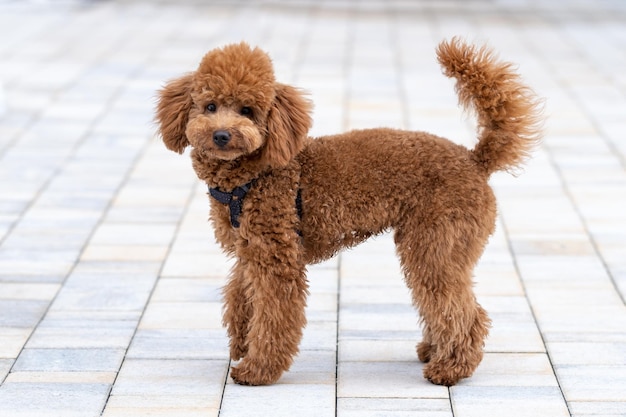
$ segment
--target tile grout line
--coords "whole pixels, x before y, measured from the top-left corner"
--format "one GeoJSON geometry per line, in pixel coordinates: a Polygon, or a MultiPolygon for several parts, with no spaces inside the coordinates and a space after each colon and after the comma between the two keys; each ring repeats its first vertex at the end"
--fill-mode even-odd
{"type": "Polygon", "coordinates": [[[335,413],[335,417],[339,416],[338,415],[339,407],[339,349],[340,341],[339,337],[340,331],[340,322],[341,300],[341,271],[342,259],[341,254],[338,254],[337,261],[337,294],[336,299],[337,311],[336,315],[335,338],[336,343],[335,346],[335,413]]]}
{"type": "Polygon", "coordinates": [[[498,217],[500,217],[506,242],[507,249],[511,257],[525,300],[532,315],[533,320],[541,339],[545,352],[540,352],[545,354],[550,364],[554,378],[555,378],[559,389],[560,395],[570,416],[571,417],[573,415],[566,397],[553,360],[551,355],[548,349],[547,344],[532,303],[528,295],[526,286],[519,266],[518,261],[511,243],[511,237],[506,224],[505,216],[501,212],[498,217]]]}
{"type": "MultiPolygon", "coordinates": [[[[355,32],[354,16],[359,14],[356,6],[352,6],[349,12],[349,16],[346,20],[346,52],[342,64],[342,77],[345,84],[343,92],[343,111],[341,125],[341,130],[345,131],[348,127],[350,123],[350,104],[351,90],[349,80],[354,54],[355,32]]],[[[337,292],[336,301],[337,311],[336,315],[335,362],[335,417],[339,416],[339,385],[340,363],[340,321],[341,309],[342,255],[340,252],[337,256],[337,284],[336,288],[337,292]]]]}
{"type": "Polygon", "coordinates": [[[556,172],[560,182],[561,182],[561,187],[570,203],[573,207],[575,213],[581,223],[587,237],[593,249],[594,254],[599,260],[612,285],[614,291],[623,304],[626,305],[626,296],[621,292],[614,275],[605,259],[589,226],[577,203],[576,199],[570,189],[564,177],[561,169],[556,162],[552,151],[549,145],[546,145],[545,148],[550,164],[556,172]]]}
{"type": "Polygon", "coordinates": [[[227,365],[227,369],[225,373],[224,379],[222,384],[222,388],[218,408],[217,417],[219,417],[220,416],[222,412],[222,408],[224,401],[229,378],[232,361],[229,354],[229,356],[227,365]]]}
{"type": "MultiPolygon", "coordinates": [[[[156,278],[147,298],[147,300],[141,313],[137,319],[135,328],[127,346],[126,347],[118,370],[114,379],[110,384],[110,388],[102,408],[100,415],[104,413],[111,397],[113,389],[119,377],[121,369],[126,361],[128,352],[136,335],[148,305],[153,296],[158,283],[167,260],[171,252],[179,230],[185,218],[189,211],[199,183],[194,182],[190,188],[189,195],[186,200],[185,204],[185,208],[178,219],[169,244],[160,267],[156,274],[156,278]]],[[[124,182],[124,186],[130,177],[130,174],[124,182]]]]}

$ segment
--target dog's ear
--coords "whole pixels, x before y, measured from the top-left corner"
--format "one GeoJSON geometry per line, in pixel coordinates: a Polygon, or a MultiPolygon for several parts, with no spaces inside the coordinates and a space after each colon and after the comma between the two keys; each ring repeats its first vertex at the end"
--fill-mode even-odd
{"type": "Polygon", "coordinates": [[[268,115],[267,126],[267,139],[263,155],[272,167],[281,167],[287,165],[303,147],[309,130],[312,124],[310,113],[312,108],[311,102],[305,98],[301,91],[291,86],[276,83],[276,95],[268,115]]]}
{"type": "Polygon", "coordinates": [[[167,148],[178,153],[182,153],[189,144],[185,131],[189,116],[189,112],[193,104],[191,94],[193,74],[188,74],[176,79],[172,80],[166,84],[164,88],[160,90],[158,99],[156,117],[159,127],[159,131],[167,148]]]}

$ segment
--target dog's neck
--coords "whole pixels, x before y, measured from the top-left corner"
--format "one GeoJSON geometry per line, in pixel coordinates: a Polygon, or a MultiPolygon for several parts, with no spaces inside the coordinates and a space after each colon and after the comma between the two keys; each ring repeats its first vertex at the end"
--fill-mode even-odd
{"type": "Polygon", "coordinates": [[[229,192],[238,187],[249,183],[270,170],[270,166],[263,162],[259,155],[251,155],[245,158],[239,158],[235,160],[226,161],[208,157],[195,149],[193,149],[191,155],[193,167],[196,173],[201,180],[206,182],[209,187],[218,189],[229,192]]]}

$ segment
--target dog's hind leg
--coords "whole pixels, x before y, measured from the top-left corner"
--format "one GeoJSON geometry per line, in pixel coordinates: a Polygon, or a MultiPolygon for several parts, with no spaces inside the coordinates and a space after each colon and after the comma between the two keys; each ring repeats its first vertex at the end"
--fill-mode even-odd
{"type": "Polygon", "coordinates": [[[485,312],[477,302],[473,293],[471,276],[474,265],[480,255],[487,236],[480,236],[479,231],[464,227],[464,222],[445,221],[438,224],[419,225],[410,221],[396,228],[395,239],[407,283],[411,290],[413,301],[420,312],[424,328],[424,339],[417,347],[419,359],[427,363],[424,368],[424,376],[433,383],[450,386],[471,375],[482,359],[484,342],[487,335],[490,322],[485,312]]]}
{"type": "Polygon", "coordinates": [[[223,291],[224,300],[223,323],[227,330],[230,341],[230,358],[233,360],[238,360],[245,356],[247,352],[246,338],[248,331],[249,322],[252,315],[250,285],[245,279],[243,272],[245,268],[240,259],[234,266],[231,272],[228,282],[223,291]]]}

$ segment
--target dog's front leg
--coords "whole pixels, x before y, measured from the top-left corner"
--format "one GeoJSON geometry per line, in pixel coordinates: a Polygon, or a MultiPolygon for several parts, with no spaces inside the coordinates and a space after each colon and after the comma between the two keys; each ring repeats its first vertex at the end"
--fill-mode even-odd
{"type": "Polygon", "coordinates": [[[230,370],[234,382],[245,385],[264,385],[276,382],[284,372],[292,365],[293,357],[298,351],[298,347],[306,320],[305,315],[306,297],[308,292],[304,266],[297,251],[277,247],[275,241],[270,245],[262,249],[247,248],[247,255],[252,255],[253,261],[249,259],[244,263],[243,280],[249,284],[247,291],[251,305],[251,313],[246,340],[247,352],[240,364],[230,370]]]}
{"type": "Polygon", "coordinates": [[[233,360],[238,360],[245,356],[247,352],[246,338],[248,331],[249,322],[252,314],[251,303],[250,284],[246,281],[244,273],[245,267],[242,260],[238,260],[233,268],[228,282],[223,291],[224,299],[224,306],[223,323],[227,330],[230,341],[230,358],[233,360]]]}

